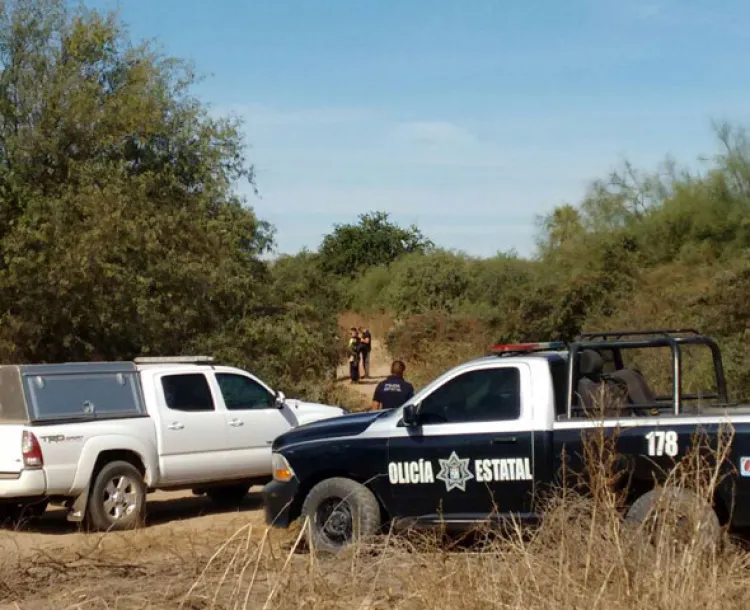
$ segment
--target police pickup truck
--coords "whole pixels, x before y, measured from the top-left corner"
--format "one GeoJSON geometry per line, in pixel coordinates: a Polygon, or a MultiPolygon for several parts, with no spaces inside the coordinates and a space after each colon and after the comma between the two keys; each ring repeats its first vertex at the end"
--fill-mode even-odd
{"type": "Polygon", "coordinates": [[[273,480],[264,487],[265,522],[282,529],[301,517],[309,517],[308,540],[321,550],[337,550],[361,536],[375,534],[386,522],[426,525],[466,526],[512,515],[523,520],[536,520],[541,505],[540,492],[559,477],[564,455],[567,469],[583,466],[582,431],[596,427],[612,440],[630,475],[627,486],[626,517],[642,518],[658,493],[653,487],[672,463],[688,452],[699,427],[710,439],[729,422],[734,430],[728,458],[741,476],[731,476],[717,487],[710,520],[737,526],[750,526],[750,510],[730,510],[749,506],[750,496],[750,454],[750,408],[729,404],[720,350],[713,340],[690,329],[585,333],[572,342],[533,343],[495,346],[492,354],[454,367],[435,379],[400,408],[346,415],[296,428],[278,437],[272,445],[273,480]],[[659,396],[639,369],[629,364],[629,354],[654,354],[654,347],[671,356],[665,388],[671,385],[671,395],[659,396]],[[714,387],[700,394],[683,393],[683,361],[697,350],[708,357],[714,387]],[[593,390],[607,384],[625,391],[620,410],[590,417],[593,390]]]}

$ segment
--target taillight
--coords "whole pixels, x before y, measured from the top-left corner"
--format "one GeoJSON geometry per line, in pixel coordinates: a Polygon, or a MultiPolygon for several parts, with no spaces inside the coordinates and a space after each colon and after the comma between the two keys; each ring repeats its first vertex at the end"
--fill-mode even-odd
{"type": "Polygon", "coordinates": [[[35,469],[42,468],[44,464],[43,455],[38,441],[35,435],[31,432],[24,430],[22,437],[22,450],[24,467],[28,469],[35,469]]]}

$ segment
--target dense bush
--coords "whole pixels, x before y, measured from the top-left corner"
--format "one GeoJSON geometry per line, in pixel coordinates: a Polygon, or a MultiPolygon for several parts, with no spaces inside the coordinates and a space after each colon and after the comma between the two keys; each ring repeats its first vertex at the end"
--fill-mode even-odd
{"type": "Polygon", "coordinates": [[[262,257],[273,245],[273,229],[255,215],[233,188],[240,179],[254,184],[253,166],[245,160],[241,124],[230,118],[215,118],[190,92],[195,78],[189,66],[154,52],[148,45],[133,46],[115,15],[71,7],[63,0],[20,0],[7,3],[0,17],[0,243],[0,360],[7,362],[128,359],[140,354],[171,354],[208,350],[225,360],[252,368],[270,381],[293,386],[320,375],[332,365],[331,349],[336,320],[336,300],[319,275],[295,274],[283,260],[271,271],[262,257]]]}
{"type": "MultiPolygon", "coordinates": [[[[524,259],[509,253],[483,260],[443,251],[400,257],[386,272],[374,267],[353,281],[348,290],[359,309],[391,310],[401,321],[389,339],[393,352],[420,363],[436,353],[442,343],[453,345],[455,354],[480,353],[492,341],[571,339],[584,329],[675,327],[694,326],[720,341],[733,397],[750,396],[750,375],[747,371],[750,284],[750,145],[742,130],[722,128],[718,131],[720,151],[704,174],[692,174],[668,163],[653,173],[640,172],[627,164],[604,180],[594,181],[578,207],[566,203],[539,220],[538,250],[534,258],[524,259]],[[474,350],[463,349],[473,341],[474,350]]],[[[690,384],[705,385],[710,378],[710,363],[703,361],[690,384]]],[[[449,349],[440,366],[451,362],[449,349]]]]}

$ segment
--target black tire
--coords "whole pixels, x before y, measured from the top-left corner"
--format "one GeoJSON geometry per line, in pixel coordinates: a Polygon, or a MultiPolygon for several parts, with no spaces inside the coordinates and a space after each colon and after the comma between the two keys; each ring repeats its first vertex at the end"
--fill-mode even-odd
{"type": "Polygon", "coordinates": [[[212,488],[207,490],[206,494],[217,507],[224,509],[238,509],[248,493],[250,487],[246,484],[236,485],[212,488]]]}
{"type": "Polygon", "coordinates": [[[334,553],[351,544],[377,533],[381,525],[381,513],[379,504],[375,496],[366,486],[347,478],[331,478],[322,481],[313,487],[304,500],[301,512],[302,519],[310,519],[306,532],[306,542],[312,549],[334,553]]]}
{"type": "Polygon", "coordinates": [[[638,497],[626,512],[626,521],[645,527],[648,536],[655,543],[662,534],[669,536],[673,542],[690,544],[695,543],[705,547],[716,547],[721,544],[722,530],[718,516],[711,505],[699,499],[696,494],[688,490],[656,488],[638,497]]]}
{"type": "Polygon", "coordinates": [[[145,515],[146,495],[146,488],[141,472],[134,466],[128,462],[122,461],[114,461],[107,464],[99,471],[92,484],[87,506],[86,525],[96,531],[117,531],[133,529],[142,524],[145,515]]]}

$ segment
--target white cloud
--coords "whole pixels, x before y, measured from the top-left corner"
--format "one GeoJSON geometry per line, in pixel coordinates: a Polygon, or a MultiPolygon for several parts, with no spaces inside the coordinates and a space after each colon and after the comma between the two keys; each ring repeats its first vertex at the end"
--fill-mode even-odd
{"type": "Polygon", "coordinates": [[[346,108],[328,107],[316,108],[280,109],[260,104],[233,104],[220,106],[214,109],[214,115],[221,116],[232,114],[242,117],[249,126],[274,127],[310,126],[315,127],[319,126],[343,124],[365,120],[372,117],[372,112],[362,108],[346,108]]]}
{"type": "Polygon", "coordinates": [[[637,3],[634,7],[634,11],[638,19],[646,21],[650,20],[660,15],[663,11],[663,5],[656,3],[646,3],[639,5],[637,3]]]}
{"type": "Polygon", "coordinates": [[[256,165],[261,199],[248,197],[257,214],[277,226],[279,251],[291,252],[303,246],[315,248],[334,223],[354,221],[359,213],[375,210],[388,210],[400,224],[415,223],[442,245],[484,254],[513,247],[522,252],[533,245],[534,216],[562,202],[579,200],[590,180],[607,173],[624,154],[639,166],[657,153],[658,160],[672,147],[685,148],[678,157],[684,157],[704,130],[693,121],[661,124],[661,116],[648,116],[643,109],[623,112],[623,103],[595,112],[583,104],[575,109],[561,104],[554,118],[535,108],[520,112],[459,122],[447,117],[411,121],[366,109],[348,108],[277,109],[260,105],[235,106],[235,113],[245,117],[250,160],[256,165]],[[656,132],[656,136],[646,140],[636,134],[656,132]]]}
{"type": "Polygon", "coordinates": [[[423,145],[433,149],[459,146],[474,145],[478,143],[477,138],[469,131],[451,122],[445,121],[412,121],[397,124],[393,131],[395,138],[407,144],[423,145]]]}

